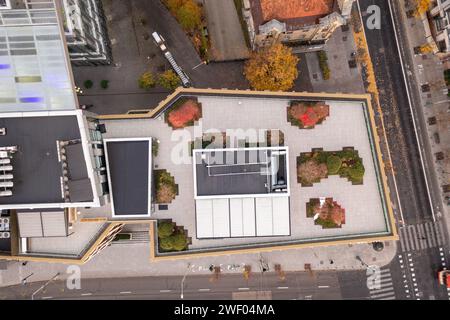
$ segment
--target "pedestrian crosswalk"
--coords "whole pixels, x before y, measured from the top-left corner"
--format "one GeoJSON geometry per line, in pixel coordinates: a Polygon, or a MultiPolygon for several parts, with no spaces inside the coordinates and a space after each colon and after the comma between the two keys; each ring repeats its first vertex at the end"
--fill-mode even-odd
{"type": "Polygon", "coordinates": [[[393,287],[392,277],[389,269],[380,269],[380,271],[377,275],[376,281],[377,285],[369,289],[370,294],[370,298],[374,300],[396,300],[395,294],[394,285],[393,287]]]}
{"type": "Polygon", "coordinates": [[[428,222],[420,224],[404,226],[399,228],[399,233],[401,248],[402,252],[418,251],[423,250],[430,248],[434,248],[443,245],[444,234],[443,232],[442,221],[437,221],[435,222],[428,222]]]}

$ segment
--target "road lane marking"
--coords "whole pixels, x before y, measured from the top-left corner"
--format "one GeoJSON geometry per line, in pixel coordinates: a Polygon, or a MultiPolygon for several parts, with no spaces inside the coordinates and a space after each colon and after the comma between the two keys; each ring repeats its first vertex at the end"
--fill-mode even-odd
{"type": "Polygon", "coordinates": [[[322,286],[318,286],[318,288],[330,288],[330,286],[324,286],[326,285],[322,286]]]}
{"type": "Polygon", "coordinates": [[[40,299],[51,299],[54,297],[50,296],[45,296],[47,297],[43,297],[40,299]]]}
{"type": "Polygon", "coordinates": [[[129,291],[124,291],[120,292],[120,294],[130,294],[133,292],[129,291]]]}
{"type": "Polygon", "coordinates": [[[160,293],[168,293],[172,291],[170,290],[166,290],[168,289],[164,290],[160,290],[160,293]]]}
{"type": "Polygon", "coordinates": [[[204,289],[198,289],[198,291],[203,292],[207,292],[211,290],[211,289],[206,288],[204,289]]]}
{"type": "Polygon", "coordinates": [[[93,294],[91,293],[82,293],[81,296],[90,296],[93,294]]]}
{"type": "Polygon", "coordinates": [[[276,287],[280,290],[284,290],[289,289],[289,287],[276,287]]]}
{"type": "Polygon", "coordinates": [[[238,290],[242,291],[247,290],[251,290],[248,288],[238,288],[238,290]]]}

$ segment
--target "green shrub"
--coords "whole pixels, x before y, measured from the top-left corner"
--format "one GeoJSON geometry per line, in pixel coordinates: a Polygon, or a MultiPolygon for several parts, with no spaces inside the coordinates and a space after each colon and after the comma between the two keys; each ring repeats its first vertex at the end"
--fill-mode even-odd
{"type": "Polygon", "coordinates": [[[445,80],[448,87],[449,85],[450,87],[450,69],[448,69],[444,71],[445,80]]]}
{"type": "Polygon", "coordinates": [[[102,80],[101,83],[101,88],[106,89],[109,87],[109,80],[102,80]]]}
{"type": "Polygon", "coordinates": [[[159,76],[158,80],[158,84],[165,88],[165,89],[172,90],[180,86],[180,80],[178,76],[175,72],[171,70],[167,70],[159,76]]]}
{"type": "Polygon", "coordinates": [[[337,227],[336,223],[331,220],[324,220],[320,218],[319,218],[314,222],[318,225],[321,225],[322,227],[327,229],[328,228],[335,228],[337,227]]]}
{"type": "Polygon", "coordinates": [[[180,8],[176,11],[176,16],[180,24],[184,29],[189,31],[197,28],[201,23],[202,11],[198,4],[192,0],[186,0],[180,8]]]}
{"type": "Polygon", "coordinates": [[[142,74],[138,80],[138,84],[140,88],[145,89],[147,90],[152,88],[155,87],[156,83],[156,82],[152,73],[150,72],[146,72],[142,74]]]}
{"type": "Polygon", "coordinates": [[[165,251],[169,251],[173,250],[173,237],[171,236],[166,238],[162,238],[159,240],[159,244],[162,250],[163,249],[165,251]]]}
{"type": "Polygon", "coordinates": [[[311,199],[306,205],[306,214],[308,218],[310,218],[314,217],[314,210],[316,206],[320,203],[320,200],[318,199],[311,199]]]}
{"type": "Polygon", "coordinates": [[[329,175],[333,175],[338,174],[339,171],[342,165],[342,161],[341,160],[338,156],[333,155],[329,155],[327,159],[327,163],[328,173],[329,175]]]}
{"type": "Polygon", "coordinates": [[[172,238],[172,249],[176,251],[181,251],[185,249],[187,245],[187,240],[186,236],[182,233],[178,233],[173,235],[169,238],[172,238]]]}
{"type": "Polygon", "coordinates": [[[361,162],[357,162],[356,164],[351,167],[348,171],[349,175],[352,180],[353,181],[357,182],[362,180],[365,172],[365,169],[362,163],[361,162]]]}
{"type": "Polygon", "coordinates": [[[158,223],[158,237],[161,239],[169,237],[173,234],[174,228],[172,223],[168,222],[160,222],[162,223],[158,223]]]}
{"type": "Polygon", "coordinates": [[[86,80],[84,83],[85,88],[88,89],[92,88],[93,86],[93,81],[91,80],[86,80]]]}
{"type": "Polygon", "coordinates": [[[322,74],[324,80],[329,80],[330,78],[330,71],[328,63],[328,59],[327,55],[325,51],[320,51],[316,54],[318,54],[319,64],[322,74]]]}

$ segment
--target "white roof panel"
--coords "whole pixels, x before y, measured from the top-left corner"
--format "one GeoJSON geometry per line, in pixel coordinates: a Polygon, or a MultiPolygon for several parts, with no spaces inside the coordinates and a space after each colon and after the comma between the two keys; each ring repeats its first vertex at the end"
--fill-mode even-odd
{"type": "Polygon", "coordinates": [[[197,216],[197,238],[220,238],[235,237],[290,236],[290,224],[289,197],[265,197],[261,198],[241,198],[196,200],[197,216]]]}
{"type": "Polygon", "coordinates": [[[255,205],[255,199],[253,198],[244,198],[243,200],[242,198],[243,216],[243,236],[256,236],[255,205]]]}
{"type": "Polygon", "coordinates": [[[230,209],[231,231],[231,237],[242,237],[244,234],[243,213],[243,203],[242,199],[238,199],[232,198],[234,199],[230,199],[230,209]]]}
{"type": "Polygon", "coordinates": [[[273,223],[272,202],[272,198],[256,198],[256,224],[257,236],[273,236],[273,223]]]}
{"type": "Polygon", "coordinates": [[[290,220],[289,197],[272,197],[273,207],[273,235],[280,236],[285,236],[290,235],[290,220]]]}
{"type": "Polygon", "coordinates": [[[229,203],[229,199],[214,199],[213,202],[213,233],[215,238],[230,237],[230,220],[229,203]]]}
{"type": "Polygon", "coordinates": [[[197,238],[211,238],[214,236],[213,229],[213,207],[212,200],[196,200],[196,210],[197,238]]]}

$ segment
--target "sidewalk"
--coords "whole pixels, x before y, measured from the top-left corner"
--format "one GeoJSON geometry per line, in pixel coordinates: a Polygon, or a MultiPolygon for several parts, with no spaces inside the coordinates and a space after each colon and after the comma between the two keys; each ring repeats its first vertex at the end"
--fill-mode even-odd
{"type": "MultiPolygon", "coordinates": [[[[420,18],[406,18],[405,0],[400,0],[399,5],[402,16],[401,18],[407,39],[408,47],[413,63],[413,71],[408,67],[408,76],[413,76],[421,89],[420,96],[424,118],[427,123],[427,129],[433,160],[433,169],[438,181],[442,198],[444,197],[442,186],[448,184],[450,180],[450,116],[449,109],[450,101],[447,95],[447,88],[444,78],[444,70],[443,65],[439,58],[432,54],[414,54],[413,48],[419,46],[426,44],[424,24],[420,18]],[[437,160],[437,153],[442,153],[446,158],[443,160],[437,160]]],[[[437,218],[444,217],[447,223],[447,229],[450,230],[450,220],[448,207],[445,201],[441,212],[437,211],[437,218]]]]}
{"type": "MultiPolygon", "coordinates": [[[[251,265],[252,272],[260,272],[261,262],[261,254],[245,254],[169,261],[149,262],[149,243],[128,244],[114,245],[106,248],[85,265],[80,266],[82,278],[120,278],[146,276],[157,276],[182,275],[186,273],[188,264],[191,263],[191,272],[197,274],[212,274],[209,270],[210,265],[220,266],[222,273],[243,273],[245,265],[251,265]]],[[[310,264],[313,271],[326,270],[361,270],[367,268],[355,256],[359,256],[366,265],[376,265],[381,267],[389,263],[396,254],[397,248],[395,242],[385,242],[385,248],[380,252],[376,252],[370,244],[349,245],[278,251],[262,254],[263,260],[267,263],[270,273],[274,271],[274,264],[280,264],[283,271],[305,271],[305,264],[310,264]]],[[[6,286],[20,283],[22,279],[33,273],[28,282],[44,281],[49,279],[60,271],[62,280],[68,276],[67,269],[70,265],[29,262],[25,267],[19,262],[11,262],[7,270],[0,270],[0,286],[6,286]]]]}
{"type": "Polygon", "coordinates": [[[348,31],[343,31],[342,28],[338,28],[327,43],[325,49],[328,59],[328,64],[331,72],[329,80],[324,80],[319,65],[318,56],[316,52],[305,53],[309,74],[309,78],[314,92],[329,92],[333,93],[337,92],[348,93],[365,93],[362,77],[358,67],[350,68],[349,61],[353,59],[351,55],[357,50],[352,33],[352,26],[350,25],[348,31]]]}

